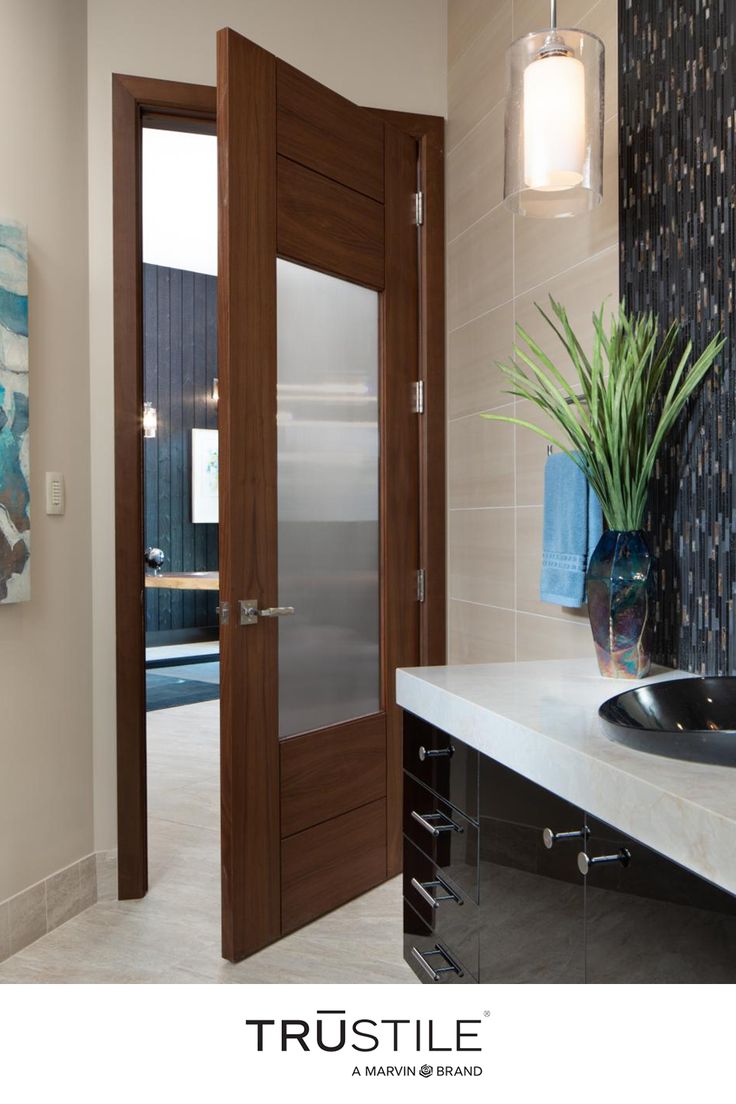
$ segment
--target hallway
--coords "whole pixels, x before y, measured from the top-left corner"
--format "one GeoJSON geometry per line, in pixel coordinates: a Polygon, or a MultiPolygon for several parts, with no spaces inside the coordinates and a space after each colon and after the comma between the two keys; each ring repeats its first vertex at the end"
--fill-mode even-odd
{"type": "Polygon", "coordinates": [[[212,701],[149,713],[148,722],[150,892],[145,900],[120,902],[111,898],[115,887],[99,885],[99,902],[0,965],[0,983],[361,983],[413,983],[416,979],[402,958],[401,883],[394,879],[235,966],[220,958],[218,702],[212,701]]]}

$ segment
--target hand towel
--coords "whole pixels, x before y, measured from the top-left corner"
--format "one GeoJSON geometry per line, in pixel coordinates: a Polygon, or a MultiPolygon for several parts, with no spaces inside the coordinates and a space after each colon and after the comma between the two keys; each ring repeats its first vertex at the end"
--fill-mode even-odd
{"type": "Polygon", "coordinates": [[[543,550],[540,590],[541,601],[560,606],[580,607],[585,600],[585,578],[589,558],[602,534],[603,522],[601,507],[584,474],[573,460],[565,453],[553,453],[547,458],[544,476],[544,505],[543,550]]]}

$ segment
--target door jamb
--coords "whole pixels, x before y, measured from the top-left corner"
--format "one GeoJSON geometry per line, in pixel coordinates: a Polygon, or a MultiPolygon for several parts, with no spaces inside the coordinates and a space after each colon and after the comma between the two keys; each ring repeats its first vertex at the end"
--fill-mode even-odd
{"type": "MultiPolygon", "coordinates": [[[[147,822],[143,528],[143,471],[141,417],[143,398],[142,347],[141,138],[143,114],[153,112],[174,123],[177,116],[189,130],[199,121],[210,124],[216,117],[216,88],[208,86],[113,74],[113,229],[114,263],[115,495],[118,893],[120,899],[141,898],[148,890],[147,822]]],[[[422,664],[443,664],[446,656],[445,449],[444,190],[443,118],[374,109],[376,114],[411,134],[418,142],[420,187],[424,194],[425,218],[419,229],[420,322],[419,329],[420,378],[425,384],[425,413],[420,416],[420,565],[426,572],[426,596],[420,610],[420,655],[422,664]]],[[[400,871],[400,855],[389,855],[388,876],[400,871]]]]}

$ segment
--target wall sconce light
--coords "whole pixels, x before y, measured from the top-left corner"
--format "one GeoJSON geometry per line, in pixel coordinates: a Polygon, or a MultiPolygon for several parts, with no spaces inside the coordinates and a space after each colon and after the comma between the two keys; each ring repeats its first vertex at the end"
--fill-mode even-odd
{"type": "Polygon", "coordinates": [[[143,434],[144,438],[155,438],[157,435],[157,410],[151,402],[144,402],[143,407],[143,434]]]}
{"type": "Polygon", "coordinates": [[[212,399],[215,403],[219,403],[219,382],[218,377],[213,377],[212,399]]]}
{"type": "Polygon", "coordinates": [[[602,198],[604,81],[604,45],[597,36],[579,29],[557,29],[556,0],[551,0],[551,29],[528,34],[516,40],[507,50],[507,80],[505,136],[504,204],[516,214],[539,218],[564,218],[587,212],[599,204],[602,198]]]}

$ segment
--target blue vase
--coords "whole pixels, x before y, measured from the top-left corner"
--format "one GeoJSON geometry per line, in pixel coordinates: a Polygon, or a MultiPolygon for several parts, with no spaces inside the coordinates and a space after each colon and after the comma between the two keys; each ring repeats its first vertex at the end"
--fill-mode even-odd
{"type": "Polygon", "coordinates": [[[645,677],[650,671],[655,597],[654,563],[644,531],[627,531],[607,530],[603,534],[590,559],[587,572],[587,596],[589,617],[601,674],[607,677],[636,679],[645,677]]]}

